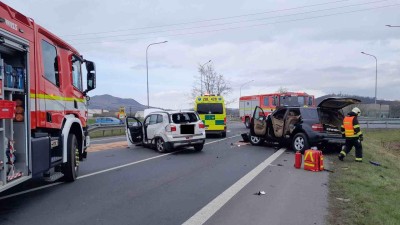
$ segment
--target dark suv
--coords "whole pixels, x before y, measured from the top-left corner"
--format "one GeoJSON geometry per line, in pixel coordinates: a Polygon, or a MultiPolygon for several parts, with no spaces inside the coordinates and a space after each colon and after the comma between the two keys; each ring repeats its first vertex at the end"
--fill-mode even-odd
{"type": "Polygon", "coordinates": [[[305,107],[285,106],[277,108],[273,113],[266,117],[263,111],[260,107],[256,107],[253,113],[253,118],[250,127],[250,142],[254,145],[260,145],[265,141],[263,140],[278,142],[282,144],[290,144],[293,150],[303,152],[313,146],[319,146],[327,144],[344,144],[345,140],[342,137],[340,129],[344,118],[343,108],[349,105],[360,103],[360,100],[352,98],[327,98],[320,103],[317,107],[305,107]]]}

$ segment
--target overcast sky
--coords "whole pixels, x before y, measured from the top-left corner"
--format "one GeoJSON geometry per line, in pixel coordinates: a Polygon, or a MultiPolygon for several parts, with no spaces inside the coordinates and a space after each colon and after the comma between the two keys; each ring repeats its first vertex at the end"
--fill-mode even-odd
{"type": "Polygon", "coordinates": [[[7,0],[3,1],[70,43],[87,59],[95,61],[97,68],[97,88],[90,95],[108,94],[124,98],[132,98],[145,105],[147,104],[146,80],[146,48],[150,43],[168,41],[168,43],[150,46],[148,54],[149,69],[150,105],[175,109],[192,107],[191,103],[188,99],[193,85],[198,76],[198,66],[210,60],[218,73],[223,74],[232,87],[232,93],[225,98],[237,101],[229,107],[238,107],[240,86],[244,84],[241,90],[242,95],[250,95],[274,92],[283,87],[291,91],[304,91],[317,97],[325,94],[340,93],[374,97],[375,85],[375,58],[359,53],[363,51],[376,56],[378,60],[378,99],[400,100],[400,28],[389,28],[384,25],[400,25],[400,1],[388,0],[306,0],[245,0],[205,0],[199,1],[177,0],[138,0],[134,1],[122,0],[107,1],[99,0],[7,0]]]}

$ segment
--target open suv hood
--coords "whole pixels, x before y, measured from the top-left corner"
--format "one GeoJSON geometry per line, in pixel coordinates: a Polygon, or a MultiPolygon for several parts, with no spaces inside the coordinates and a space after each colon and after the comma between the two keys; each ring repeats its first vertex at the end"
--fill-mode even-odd
{"type": "Polygon", "coordinates": [[[332,109],[341,109],[345,107],[353,104],[357,104],[361,102],[360,100],[352,98],[331,97],[330,97],[323,100],[323,101],[317,106],[321,108],[332,109]]]}

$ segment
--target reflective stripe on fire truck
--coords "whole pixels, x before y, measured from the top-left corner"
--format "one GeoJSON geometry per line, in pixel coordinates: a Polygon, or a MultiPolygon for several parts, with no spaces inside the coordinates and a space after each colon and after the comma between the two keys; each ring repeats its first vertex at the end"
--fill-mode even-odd
{"type": "Polygon", "coordinates": [[[35,101],[36,99],[40,110],[41,109],[43,109],[55,111],[72,110],[86,110],[87,108],[85,103],[85,99],[74,98],[58,96],[42,94],[31,94],[31,111],[36,111],[35,101]],[[77,108],[75,108],[75,104],[74,102],[75,100],[77,104],[77,108]]]}

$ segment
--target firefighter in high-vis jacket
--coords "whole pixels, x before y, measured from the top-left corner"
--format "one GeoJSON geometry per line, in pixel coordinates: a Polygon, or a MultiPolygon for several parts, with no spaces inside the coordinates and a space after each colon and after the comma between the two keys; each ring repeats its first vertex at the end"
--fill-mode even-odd
{"type": "Polygon", "coordinates": [[[344,148],[340,153],[338,157],[342,162],[345,157],[351,150],[353,146],[355,147],[356,155],[355,161],[358,162],[362,162],[362,146],[361,141],[363,141],[363,135],[360,129],[360,126],[357,118],[361,113],[360,109],[356,107],[351,110],[343,120],[343,124],[341,127],[342,135],[346,140],[344,148]]]}

